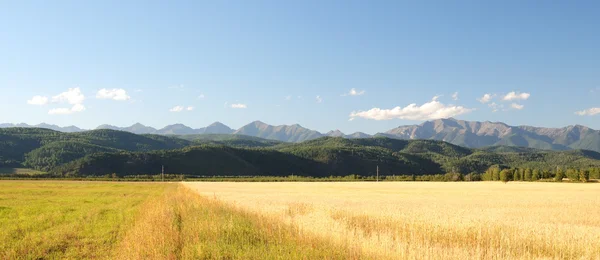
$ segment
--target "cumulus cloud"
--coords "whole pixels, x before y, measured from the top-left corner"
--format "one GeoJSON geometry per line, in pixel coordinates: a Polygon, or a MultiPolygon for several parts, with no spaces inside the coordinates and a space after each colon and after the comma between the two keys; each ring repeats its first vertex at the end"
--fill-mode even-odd
{"type": "Polygon", "coordinates": [[[85,96],[84,96],[79,88],[70,88],[65,92],[63,92],[53,97],[52,98],[52,102],[55,103],[66,103],[74,105],[77,104],[81,104],[85,100],[85,96]]]}
{"type": "Polygon", "coordinates": [[[231,104],[231,106],[229,107],[236,109],[246,109],[247,107],[247,105],[245,104],[239,103],[235,103],[237,104],[231,104]]]}
{"type": "Polygon", "coordinates": [[[316,102],[318,103],[322,103],[323,101],[323,99],[319,96],[321,95],[317,95],[316,98],[316,102]]]}
{"type": "Polygon", "coordinates": [[[33,97],[29,100],[27,100],[27,104],[34,105],[46,105],[48,102],[48,98],[44,96],[40,96],[38,95],[33,97]]]}
{"type": "Polygon", "coordinates": [[[584,110],[575,112],[575,114],[582,116],[591,116],[595,115],[600,114],[600,107],[594,107],[596,108],[591,108],[584,110]]]}
{"type": "Polygon", "coordinates": [[[76,104],[72,106],[74,107],[68,108],[58,108],[52,109],[48,111],[48,114],[53,115],[67,115],[72,114],[77,112],[81,112],[86,110],[85,106],[82,104],[76,104]]]}
{"type": "Polygon", "coordinates": [[[505,96],[501,99],[505,101],[522,100],[527,100],[530,96],[530,94],[528,93],[524,93],[514,92],[514,91],[505,95],[505,96]]]}
{"type": "Polygon", "coordinates": [[[365,111],[358,111],[350,113],[350,120],[358,117],[363,118],[377,120],[401,119],[414,120],[428,120],[452,117],[470,112],[474,110],[460,106],[451,106],[443,104],[437,100],[439,96],[435,96],[431,101],[419,106],[414,103],[403,108],[399,106],[391,109],[385,109],[375,108],[365,111]]]}
{"type": "Polygon", "coordinates": [[[180,112],[184,110],[184,107],[182,106],[176,106],[168,110],[171,112],[180,112]]]}
{"type": "Polygon", "coordinates": [[[482,97],[477,99],[477,101],[478,101],[485,104],[486,103],[490,102],[495,95],[489,94],[484,94],[482,97]]]}
{"type": "Polygon", "coordinates": [[[52,97],[51,103],[67,103],[74,106],[70,108],[57,108],[49,110],[47,114],[54,115],[66,115],[87,110],[83,104],[85,97],[79,88],[69,88],[68,90],[57,95],[52,97]]]}
{"type": "Polygon", "coordinates": [[[522,110],[524,107],[525,106],[520,104],[514,103],[512,103],[511,106],[511,108],[519,110],[522,110]]]}
{"type": "Polygon", "coordinates": [[[188,111],[193,111],[194,109],[194,107],[193,106],[189,106],[185,109],[188,111]]]}
{"type": "Polygon", "coordinates": [[[107,89],[103,88],[97,92],[96,97],[98,99],[110,99],[118,101],[125,101],[130,99],[130,97],[124,89],[107,89]]]}
{"type": "Polygon", "coordinates": [[[453,93],[452,98],[452,99],[456,101],[457,99],[458,101],[458,94],[460,93],[457,92],[453,93]]]}
{"type": "Polygon", "coordinates": [[[354,89],[356,88],[351,88],[349,92],[341,95],[344,96],[357,96],[365,94],[366,91],[364,90],[359,90],[361,91],[354,89]]]}

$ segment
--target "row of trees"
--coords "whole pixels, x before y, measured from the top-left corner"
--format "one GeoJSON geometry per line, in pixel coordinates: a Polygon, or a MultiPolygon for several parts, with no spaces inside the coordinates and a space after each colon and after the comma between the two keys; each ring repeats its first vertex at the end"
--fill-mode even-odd
{"type": "Polygon", "coordinates": [[[557,168],[555,171],[526,168],[508,168],[502,169],[496,165],[488,169],[482,176],[482,180],[501,181],[505,182],[512,181],[535,181],[543,179],[561,182],[566,177],[572,182],[588,182],[591,178],[596,179],[600,179],[600,168],[578,169],[567,169],[566,171],[561,168],[557,168]]]}

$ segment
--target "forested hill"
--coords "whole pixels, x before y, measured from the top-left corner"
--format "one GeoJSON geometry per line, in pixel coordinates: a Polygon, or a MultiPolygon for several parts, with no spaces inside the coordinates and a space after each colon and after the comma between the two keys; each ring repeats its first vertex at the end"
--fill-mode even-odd
{"type": "Polygon", "coordinates": [[[76,133],[63,133],[45,129],[25,128],[0,129],[0,167],[26,167],[62,175],[103,175],[115,173],[119,175],[157,174],[163,164],[167,172],[172,173],[210,176],[219,175],[237,176],[258,175],[286,176],[292,174],[308,176],[343,176],[351,174],[374,175],[378,165],[381,175],[432,174],[451,172],[467,173],[484,171],[495,164],[502,167],[536,168],[542,170],[561,168],[577,168],[600,167],[600,153],[585,150],[549,151],[526,148],[495,146],[479,149],[471,149],[440,141],[428,140],[401,140],[382,137],[359,139],[346,139],[339,137],[325,137],[299,143],[287,143],[240,135],[223,135],[219,134],[187,136],[183,139],[176,136],[140,135],[114,130],[98,130],[76,133]]]}
{"type": "Polygon", "coordinates": [[[0,130],[0,166],[17,166],[21,165],[42,170],[49,170],[58,165],[98,152],[112,152],[127,151],[138,152],[169,149],[176,149],[188,146],[192,143],[186,140],[158,135],[137,135],[132,133],[112,130],[100,130],[72,133],[64,133],[46,129],[34,128],[5,128],[0,130]]]}

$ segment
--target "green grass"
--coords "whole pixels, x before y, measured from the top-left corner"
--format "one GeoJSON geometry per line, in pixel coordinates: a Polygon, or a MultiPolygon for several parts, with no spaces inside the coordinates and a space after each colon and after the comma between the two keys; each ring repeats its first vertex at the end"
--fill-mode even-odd
{"type": "Polygon", "coordinates": [[[49,258],[109,258],[113,253],[112,249],[120,240],[126,230],[132,225],[138,209],[141,203],[164,192],[165,185],[146,183],[139,184],[125,183],[100,183],[57,181],[0,181],[0,255],[0,259],[7,259],[26,258],[30,259],[49,258]]]}

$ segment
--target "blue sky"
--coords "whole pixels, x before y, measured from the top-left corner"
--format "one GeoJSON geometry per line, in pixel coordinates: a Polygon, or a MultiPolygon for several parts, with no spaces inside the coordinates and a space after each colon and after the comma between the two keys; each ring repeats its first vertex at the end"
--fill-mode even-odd
{"type": "Polygon", "coordinates": [[[399,125],[420,123],[428,119],[450,116],[465,120],[502,121],[512,125],[530,125],[552,127],[581,124],[600,129],[600,11],[598,1],[567,1],[541,4],[536,1],[347,1],[4,1],[0,5],[0,122],[37,124],[43,122],[92,128],[104,123],[125,126],[138,122],[155,127],[178,123],[200,128],[218,120],[235,129],[256,119],[274,125],[295,123],[324,132],[335,128],[347,133],[358,131],[370,133],[383,132],[399,125]]]}

